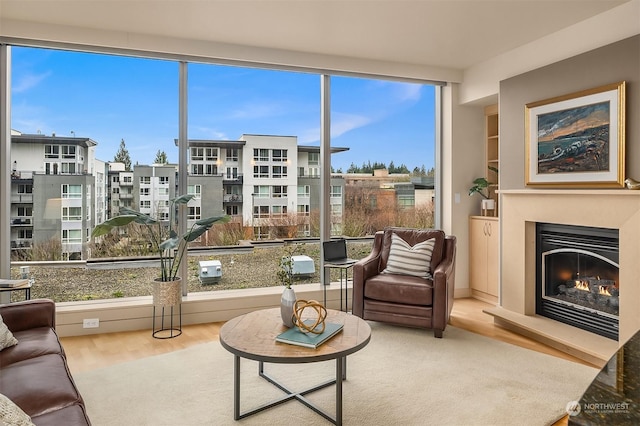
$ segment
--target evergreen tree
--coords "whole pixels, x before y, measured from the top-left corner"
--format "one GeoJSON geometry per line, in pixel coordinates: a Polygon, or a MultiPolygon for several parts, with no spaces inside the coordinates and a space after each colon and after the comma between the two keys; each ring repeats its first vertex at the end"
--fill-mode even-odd
{"type": "Polygon", "coordinates": [[[126,147],[124,139],[121,139],[119,149],[116,154],[114,158],[114,162],[119,162],[125,164],[125,171],[131,171],[131,159],[128,151],[126,147]]]}
{"type": "Polygon", "coordinates": [[[409,174],[410,173],[408,168],[405,164],[401,164],[400,167],[397,168],[395,173],[405,174],[409,174]]]}
{"type": "Polygon", "coordinates": [[[158,150],[155,157],[154,164],[168,164],[168,160],[166,152],[159,150],[158,150]]]}

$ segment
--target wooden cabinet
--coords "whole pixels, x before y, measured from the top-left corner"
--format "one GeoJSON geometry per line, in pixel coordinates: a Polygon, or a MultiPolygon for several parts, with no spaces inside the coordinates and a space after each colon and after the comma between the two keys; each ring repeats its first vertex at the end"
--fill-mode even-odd
{"type": "Polygon", "coordinates": [[[491,303],[498,303],[499,267],[499,222],[497,217],[471,216],[469,226],[469,252],[470,267],[469,272],[471,293],[473,297],[491,303]]]}
{"type": "Polygon", "coordinates": [[[486,180],[491,183],[488,189],[489,197],[495,200],[494,216],[497,215],[497,203],[498,199],[496,191],[498,190],[498,172],[495,171],[499,169],[499,135],[498,104],[485,107],[485,160],[486,164],[485,171],[486,180]]]}

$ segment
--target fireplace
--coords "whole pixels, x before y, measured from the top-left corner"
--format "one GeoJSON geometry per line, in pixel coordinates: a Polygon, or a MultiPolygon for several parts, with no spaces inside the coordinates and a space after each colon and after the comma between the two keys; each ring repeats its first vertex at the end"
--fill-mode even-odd
{"type": "Polygon", "coordinates": [[[543,223],[536,223],[536,313],[543,316],[589,331],[614,340],[618,340],[620,295],[619,276],[619,231],[615,229],[543,223]]]}

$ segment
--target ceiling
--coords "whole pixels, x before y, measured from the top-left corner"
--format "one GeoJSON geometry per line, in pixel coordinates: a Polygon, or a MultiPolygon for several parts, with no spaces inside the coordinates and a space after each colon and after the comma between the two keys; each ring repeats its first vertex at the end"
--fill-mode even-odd
{"type": "Polygon", "coordinates": [[[0,19],[18,22],[76,27],[130,34],[161,36],[191,40],[328,55],[461,70],[555,32],[622,4],[628,0],[389,0],[287,0],[130,0],[0,0],[0,19]]]}

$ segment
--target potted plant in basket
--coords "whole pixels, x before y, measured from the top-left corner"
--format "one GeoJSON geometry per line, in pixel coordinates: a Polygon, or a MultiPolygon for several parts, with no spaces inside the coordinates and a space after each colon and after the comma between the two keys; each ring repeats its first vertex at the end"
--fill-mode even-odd
{"type": "Polygon", "coordinates": [[[98,237],[106,234],[116,227],[126,226],[132,223],[136,223],[142,226],[146,231],[152,251],[159,255],[160,263],[160,273],[154,284],[154,305],[175,305],[181,300],[181,278],[177,276],[182,262],[187,254],[187,245],[202,235],[216,223],[224,223],[229,221],[229,216],[216,216],[198,220],[182,235],[178,234],[177,229],[176,206],[186,204],[195,196],[185,194],[170,200],[168,221],[161,221],[143,213],[127,208],[121,208],[119,216],[110,219],[96,226],[92,233],[92,237],[98,237]]]}

